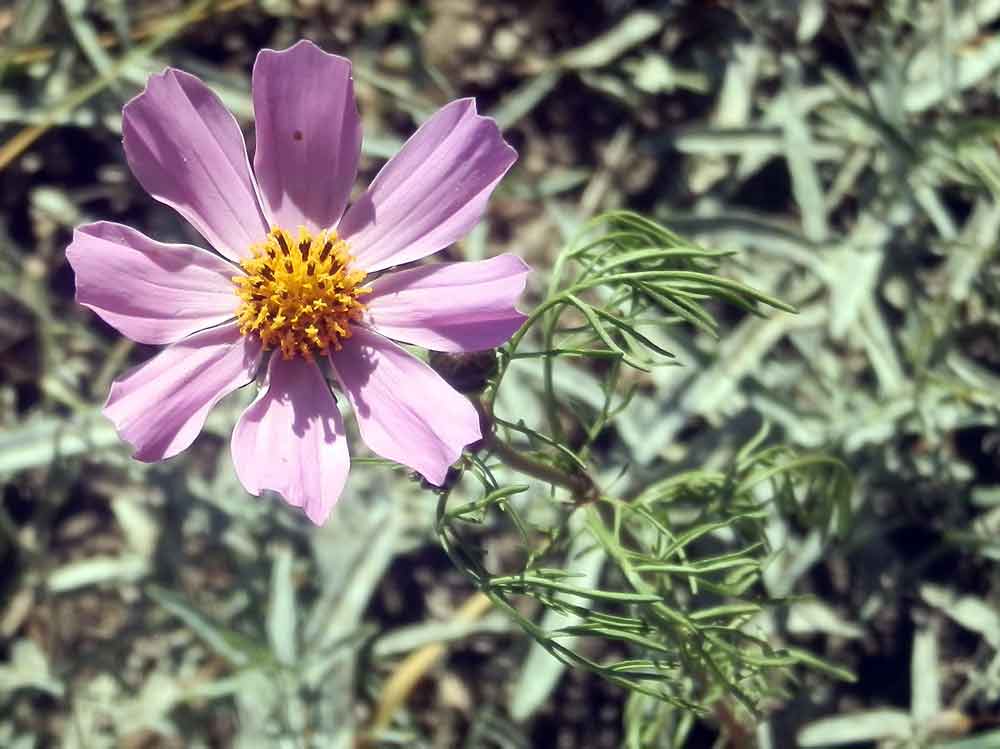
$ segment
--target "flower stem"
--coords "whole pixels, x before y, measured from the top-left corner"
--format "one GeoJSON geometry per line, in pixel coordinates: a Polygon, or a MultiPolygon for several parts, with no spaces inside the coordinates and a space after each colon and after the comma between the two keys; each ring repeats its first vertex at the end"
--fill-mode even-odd
{"type": "Polygon", "coordinates": [[[527,455],[500,439],[492,431],[485,439],[486,446],[496,454],[504,464],[520,473],[531,476],[547,483],[567,489],[572,493],[576,504],[584,504],[594,501],[599,493],[597,486],[591,477],[585,473],[571,473],[549,463],[543,462],[527,455]]]}
{"type": "Polygon", "coordinates": [[[529,456],[498,437],[496,433],[496,423],[492,414],[491,405],[477,399],[473,402],[479,414],[482,437],[480,445],[496,454],[504,464],[520,473],[568,490],[573,494],[574,503],[578,505],[588,504],[597,500],[601,494],[599,487],[587,471],[581,469],[571,472],[529,456]]]}

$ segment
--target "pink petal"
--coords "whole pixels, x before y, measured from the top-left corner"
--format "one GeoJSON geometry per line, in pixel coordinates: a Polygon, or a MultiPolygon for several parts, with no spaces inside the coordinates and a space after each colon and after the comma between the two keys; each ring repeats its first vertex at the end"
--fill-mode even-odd
{"type": "Polygon", "coordinates": [[[177,210],[222,254],[234,260],[248,256],[250,245],[263,239],[269,229],[260,210],[242,134],[236,121],[213,92],[196,77],[174,69],[167,69],[164,73],[151,76],[145,90],[125,105],[122,124],[126,157],[136,178],[152,196],[177,210]]]}
{"type": "Polygon", "coordinates": [[[293,231],[302,224],[314,231],[335,226],[343,214],[356,174],[361,144],[361,124],[355,101],[350,62],[345,58],[323,52],[313,42],[301,41],[289,49],[279,52],[266,49],[259,52],[254,66],[252,87],[256,127],[256,145],[254,168],[260,186],[263,203],[272,222],[293,231]]]}
{"type": "Polygon", "coordinates": [[[483,350],[496,347],[509,339],[527,318],[513,306],[525,288],[529,267],[516,256],[506,254],[484,261],[427,265],[384,275],[372,284],[373,291],[366,299],[371,324],[380,333],[388,337],[436,350],[454,352],[483,350]]]}
{"type": "Polygon", "coordinates": [[[380,171],[366,193],[348,209],[339,228],[340,235],[348,240],[359,267],[373,271],[419,259],[446,247],[464,236],[482,217],[488,199],[496,185],[517,158],[516,152],[504,141],[494,120],[477,115],[474,99],[461,99],[446,105],[421,127],[380,171]]]}
{"type": "Polygon", "coordinates": [[[232,456],[237,475],[247,491],[258,496],[265,489],[276,491],[292,506],[303,507],[311,522],[321,525],[326,521],[346,482],[350,463],[343,421],[328,384],[316,364],[300,358],[285,360],[279,355],[273,355],[269,367],[268,387],[241,416],[232,435],[232,456]]]}
{"type": "Polygon", "coordinates": [[[208,413],[220,399],[253,379],[260,354],[259,341],[242,337],[234,323],[198,333],[168,347],[151,360],[115,381],[103,412],[113,422],[121,437],[135,447],[135,459],[150,462],[167,459],[187,448],[201,431],[208,413]]]}
{"type": "Polygon", "coordinates": [[[469,400],[454,390],[426,364],[378,334],[355,325],[352,337],[343,342],[343,349],[329,357],[336,375],[352,404],[363,439],[370,449],[380,456],[407,465],[436,485],[443,484],[448,469],[460,456],[464,447],[481,438],[478,414],[469,400]]]}
{"type": "Polygon", "coordinates": [[[234,317],[238,302],[231,279],[240,270],[218,256],[190,245],[160,243],[127,226],[108,222],[98,222],[77,228],[65,253],[76,274],[76,298],[79,303],[88,307],[125,336],[141,343],[158,344],[175,342],[197,331],[214,326],[234,317]]]}

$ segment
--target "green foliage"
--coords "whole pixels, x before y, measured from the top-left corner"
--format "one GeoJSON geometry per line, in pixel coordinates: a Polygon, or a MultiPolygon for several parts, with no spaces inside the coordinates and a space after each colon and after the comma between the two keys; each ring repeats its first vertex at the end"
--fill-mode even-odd
{"type": "Polygon", "coordinates": [[[557,660],[597,674],[616,684],[685,709],[704,710],[720,699],[735,698],[752,712],[763,697],[778,692],[791,667],[806,664],[845,679],[848,673],[797,650],[776,647],[754,631],[754,618],[766,608],[782,604],[761,591],[761,570],[770,553],[764,527],[768,514],[775,511],[822,532],[846,526],[852,487],[847,468],[835,459],[768,444],[764,428],[720,471],[688,470],[651,480],[624,499],[611,495],[594,481],[592,445],[629,404],[629,393],[622,393],[623,366],[645,371],[674,357],[641,331],[684,323],[716,336],[718,328],[706,305],[717,298],[755,315],[763,305],[790,312],[788,305],[717,274],[720,253],[708,252],[635,213],[620,211],[596,217],[557,258],[545,297],[501,354],[499,370],[484,397],[484,411],[492,413],[510,365],[537,328],[543,348],[530,356],[542,360],[550,434],[498,419],[495,434],[485,441],[495,453],[471,458],[465,466],[482,484],[483,497],[451,507],[444,491],[438,506],[437,532],[447,552],[468,577],[557,660]],[[567,408],[553,380],[554,361],[566,357],[610,360],[603,383],[604,404],[592,410],[567,408]],[[531,528],[517,506],[528,485],[501,483],[492,460],[570,491],[555,498],[566,503],[555,527],[531,528]],[[467,532],[469,524],[487,524],[494,513],[516,528],[522,541],[522,567],[508,571],[492,570],[467,532]],[[584,535],[582,556],[599,553],[607,560],[599,577],[603,585],[583,585],[560,562],[570,545],[578,548],[584,535]],[[530,597],[544,609],[571,618],[572,623],[550,630],[520,612],[517,598],[530,597]],[[620,658],[598,662],[566,641],[601,638],[620,658]],[[525,456],[507,441],[527,437],[532,453],[525,456]],[[571,425],[584,437],[567,441],[571,425]],[[577,513],[585,518],[571,531],[577,513]]]}

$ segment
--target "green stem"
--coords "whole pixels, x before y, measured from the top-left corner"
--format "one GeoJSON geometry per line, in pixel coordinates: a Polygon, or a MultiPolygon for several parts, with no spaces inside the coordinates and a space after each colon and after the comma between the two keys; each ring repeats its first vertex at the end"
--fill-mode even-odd
{"type": "Polygon", "coordinates": [[[573,493],[575,503],[584,504],[596,499],[600,492],[591,477],[585,473],[571,473],[548,463],[543,462],[525,454],[490,433],[486,440],[487,445],[505,465],[525,475],[529,475],[552,485],[564,488],[573,493]]]}

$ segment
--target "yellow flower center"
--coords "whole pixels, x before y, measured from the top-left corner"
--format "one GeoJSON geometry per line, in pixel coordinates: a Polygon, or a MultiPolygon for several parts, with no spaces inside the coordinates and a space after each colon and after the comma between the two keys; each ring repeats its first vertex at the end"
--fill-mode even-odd
{"type": "Polygon", "coordinates": [[[240,262],[246,274],[232,278],[241,301],[237,314],[240,331],[245,335],[259,335],[265,350],[279,347],[285,360],[300,355],[311,361],[316,351],[325,354],[342,349],[341,340],[351,336],[350,324],[360,319],[365,308],[359,298],[372,289],[360,286],[367,275],[362,271],[351,269],[352,258],[345,243],[334,230],[321,231],[314,235],[302,227],[296,240],[284,229],[273,227],[264,241],[251,247],[252,256],[240,262]]]}

